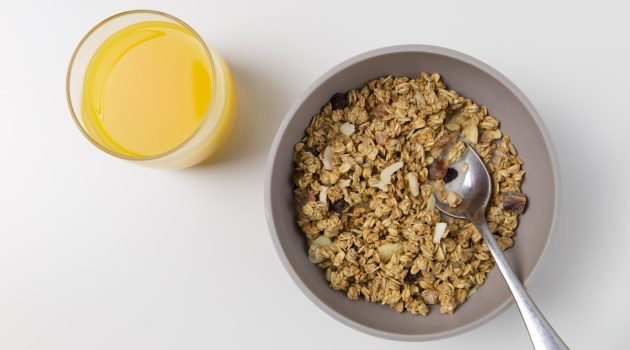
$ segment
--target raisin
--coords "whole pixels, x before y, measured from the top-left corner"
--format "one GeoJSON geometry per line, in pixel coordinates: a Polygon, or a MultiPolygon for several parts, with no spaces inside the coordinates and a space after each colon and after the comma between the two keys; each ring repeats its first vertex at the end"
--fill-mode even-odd
{"type": "Polygon", "coordinates": [[[448,183],[454,180],[458,175],[458,171],[453,168],[449,167],[446,171],[445,175],[443,179],[444,183],[448,183]]]}
{"type": "Polygon", "coordinates": [[[319,152],[315,147],[311,147],[307,145],[304,145],[303,150],[304,152],[308,152],[314,154],[312,155],[318,156],[319,154],[319,152]]]}
{"type": "Polygon", "coordinates": [[[432,180],[439,180],[443,179],[446,173],[447,169],[446,164],[443,160],[439,159],[436,159],[430,164],[428,169],[429,173],[429,178],[432,180]]]}
{"type": "Polygon", "coordinates": [[[330,100],[333,110],[342,109],[346,107],[348,105],[346,95],[341,93],[335,93],[330,100]]]}
{"type": "Polygon", "coordinates": [[[340,199],[338,200],[332,204],[332,210],[340,214],[342,213],[347,203],[346,203],[344,199],[340,199]]]}
{"type": "Polygon", "coordinates": [[[409,283],[413,283],[417,281],[421,274],[420,272],[414,273],[416,274],[408,273],[404,278],[404,282],[409,283]]]}

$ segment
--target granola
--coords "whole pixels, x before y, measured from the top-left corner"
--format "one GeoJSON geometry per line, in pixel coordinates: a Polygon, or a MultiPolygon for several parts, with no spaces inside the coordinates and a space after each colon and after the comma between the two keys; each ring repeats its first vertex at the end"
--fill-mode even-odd
{"type": "Polygon", "coordinates": [[[344,292],[352,301],[361,297],[370,302],[387,304],[399,312],[406,311],[423,316],[430,312],[429,305],[439,305],[441,313],[450,314],[483,284],[494,263],[487,247],[475,226],[466,221],[442,216],[435,206],[436,198],[456,207],[461,200],[457,193],[445,191],[444,184],[464,174],[468,168],[465,163],[451,169],[466,150],[463,139],[475,148],[492,174],[493,193],[486,216],[490,228],[502,250],[511,247],[519,215],[525,207],[525,198],[520,189],[524,175],[523,164],[508,136],[501,131],[499,122],[483,107],[447,88],[439,75],[422,73],[418,79],[390,76],[370,81],[363,88],[334,96],[313,119],[301,141],[295,145],[293,182],[298,214],[297,222],[308,241],[308,258],[323,270],[331,287],[344,292]]]}

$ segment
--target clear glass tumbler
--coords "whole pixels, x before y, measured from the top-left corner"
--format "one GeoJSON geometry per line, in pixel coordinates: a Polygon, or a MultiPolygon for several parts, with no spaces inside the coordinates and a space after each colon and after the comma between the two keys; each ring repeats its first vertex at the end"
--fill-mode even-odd
{"type": "Polygon", "coordinates": [[[233,81],[230,70],[225,62],[216,51],[208,47],[202,38],[188,25],[174,16],[161,12],[149,10],[135,10],[117,14],[106,19],[89,31],[79,43],[70,61],[67,74],[66,89],[68,105],[73,119],[85,137],[93,144],[102,150],[116,157],[135,163],[147,166],[161,168],[185,168],[196,164],[207,158],[219,149],[226,141],[233,126],[236,110],[236,95],[233,81]],[[210,104],[201,122],[195,131],[182,143],[166,152],[156,155],[135,157],[120,153],[90,135],[85,126],[81,106],[84,79],[88,65],[95,52],[104,41],[117,31],[130,25],[144,21],[162,21],[178,24],[190,30],[206,51],[210,62],[212,86],[210,104]]]}

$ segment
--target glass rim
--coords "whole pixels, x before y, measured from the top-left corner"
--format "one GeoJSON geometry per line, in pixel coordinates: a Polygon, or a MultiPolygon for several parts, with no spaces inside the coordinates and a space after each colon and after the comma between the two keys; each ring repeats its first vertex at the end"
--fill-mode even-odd
{"type": "MultiPolygon", "coordinates": [[[[170,14],[161,11],[142,9],[135,9],[121,12],[108,17],[99,22],[84,35],[75,48],[68,65],[66,76],[66,96],[69,109],[73,120],[83,135],[87,139],[94,145],[101,150],[117,158],[133,161],[148,161],[162,158],[172,154],[181,149],[192,141],[199,132],[202,127],[209,120],[211,108],[215,102],[216,92],[216,73],[214,65],[215,60],[204,40],[192,27],[182,20],[170,14]],[[206,112],[196,129],[183,141],[180,144],[165,152],[150,156],[133,157],[118,153],[105,147],[95,140],[85,129],[75,111],[70,92],[70,80],[75,62],[78,54],[89,37],[107,23],[118,18],[136,14],[148,14],[162,16],[174,21],[188,29],[201,44],[207,55],[211,71],[212,85],[211,99],[206,112]]],[[[215,126],[211,132],[217,127],[215,126]]]]}

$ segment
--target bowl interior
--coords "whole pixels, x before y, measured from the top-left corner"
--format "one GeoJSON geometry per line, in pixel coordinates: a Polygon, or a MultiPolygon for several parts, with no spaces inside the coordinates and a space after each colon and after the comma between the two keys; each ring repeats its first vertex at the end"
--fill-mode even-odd
{"type": "Polygon", "coordinates": [[[389,307],[360,300],[350,302],[343,293],[333,290],[329,287],[322,271],[307,259],[305,238],[295,222],[296,213],[293,200],[291,183],[293,146],[300,140],[311,119],[334,93],[360,87],[369,80],[386,75],[399,75],[417,77],[421,71],[440,73],[448,87],[488,108],[490,114],[500,120],[503,131],[509,135],[524,161],[526,179],[522,188],[528,197],[528,208],[522,216],[515,237],[515,245],[505,253],[521,280],[528,280],[545,250],[553,223],[556,206],[556,180],[555,167],[549,143],[534,109],[518,89],[504,77],[483,63],[455,51],[426,46],[399,46],[372,51],[349,60],[334,68],[313,84],[290,110],[277,135],[270,155],[266,193],[267,214],[273,238],[280,257],[297,284],[313,302],[336,319],[359,330],[378,336],[402,340],[423,340],[444,337],[469,329],[484,322],[500,312],[512,299],[501,274],[495,268],[488,276],[486,283],[465,303],[457,308],[453,315],[442,315],[435,305],[427,318],[407,313],[399,314],[389,307]]]}

